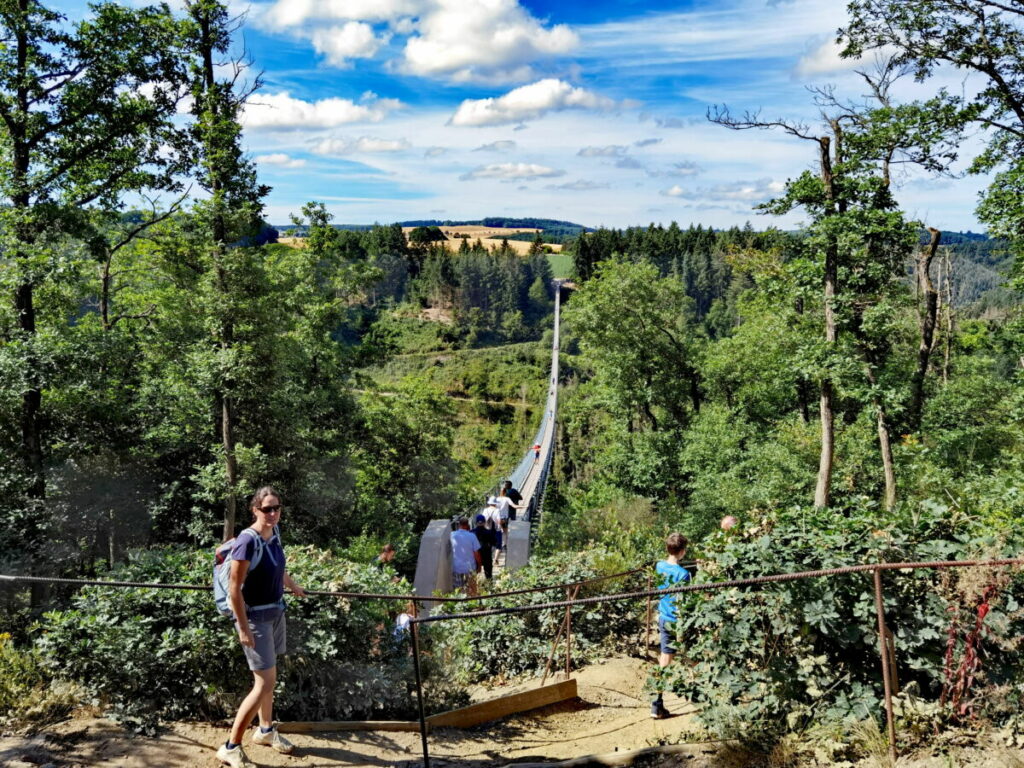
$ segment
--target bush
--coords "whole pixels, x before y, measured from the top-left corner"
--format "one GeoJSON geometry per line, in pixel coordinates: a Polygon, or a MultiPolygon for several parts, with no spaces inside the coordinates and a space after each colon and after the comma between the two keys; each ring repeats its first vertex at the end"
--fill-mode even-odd
{"type": "MultiPolygon", "coordinates": [[[[492,616],[426,625],[425,639],[438,671],[461,684],[470,684],[498,677],[541,672],[549,655],[553,638],[565,616],[565,608],[550,608],[532,612],[492,616]]],[[[586,605],[573,611],[573,661],[593,656],[597,652],[636,643],[647,602],[623,602],[586,605]]],[[[606,549],[592,548],[584,552],[532,558],[528,565],[517,571],[504,574],[495,582],[494,591],[508,591],[588,579],[630,570],[631,565],[606,549]]],[[[563,590],[553,590],[509,597],[480,604],[486,608],[531,605],[566,599],[563,590]]],[[[646,576],[639,575],[590,585],[580,591],[579,597],[639,588],[646,583],[646,576]]],[[[467,610],[467,605],[459,605],[452,609],[438,609],[438,612],[467,610]]],[[[555,660],[555,670],[562,667],[560,660],[555,660]]]]}
{"type": "MultiPolygon", "coordinates": [[[[210,593],[204,591],[134,590],[88,587],[77,593],[70,609],[46,614],[36,646],[50,675],[79,683],[96,702],[115,715],[149,725],[160,719],[219,718],[231,714],[252,683],[233,625],[216,611],[210,593]]],[[[406,684],[412,677],[410,661],[391,641],[393,618],[403,607],[396,602],[310,597],[304,600],[288,598],[289,655],[279,659],[276,711],[282,719],[340,719],[412,716],[413,706],[406,684]]],[[[354,564],[312,547],[288,547],[289,570],[301,584],[312,589],[385,593],[409,593],[407,583],[392,583],[390,575],[371,566],[354,564]]],[[[110,575],[114,579],[205,584],[211,579],[211,553],[165,548],[131,554],[128,563],[110,575]]]]}
{"type": "Polygon", "coordinates": [[[9,634],[0,632],[0,726],[18,727],[51,722],[65,716],[78,702],[81,693],[76,686],[53,681],[43,663],[39,653],[35,648],[19,649],[15,647],[9,634]]]}
{"type": "MultiPolygon", "coordinates": [[[[815,722],[852,722],[880,714],[881,681],[872,576],[869,572],[683,595],[678,632],[690,663],[670,666],[665,684],[701,705],[698,718],[717,735],[770,743],[787,731],[799,730],[815,722]]],[[[735,535],[717,534],[708,540],[696,583],[843,566],[860,563],[986,558],[1018,549],[1020,541],[997,541],[986,528],[933,502],[884,514],[866,503],[860,512],[842,516],[833,512],[796,509],[766,514],[735,535]]],[[[950,635],[950,617],[959,610],[969,617],[977,612],[978,576],[921,570],[884,573],[886,619],[895,636],[899,680],[935,700],[947,679],[945,655],[949,638],[953,636],[955,657],[963,650],[963,635],[950,635]]],[[[1019,585],[1010,585],[993,599],[986,621],[988,633],[982,667],[986,686],[1009,685],[1022,671],[1014,639],[1024,630],[1020,609],[1019,585]]]]}

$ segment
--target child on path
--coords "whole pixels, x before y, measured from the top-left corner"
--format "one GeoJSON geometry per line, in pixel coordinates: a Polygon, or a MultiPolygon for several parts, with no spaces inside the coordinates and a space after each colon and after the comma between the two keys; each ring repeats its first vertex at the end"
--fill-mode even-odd
{"type": "MultiPolygon", "coordinates": [[[[680,564],[680,560],[684,555],[689,542],[681,533],[671,533],[666,539],[665,545],[668,557],[656,563],[656,572],[662,579],[657,589],[667,589],[690,580],[689,571],[680,564]]],[[[675,625],[678,618],[676,601],[677,595],[666,595],[659,600],[659,617],[658,621],[660,642],[659,669],[663,669],[671,663],[676,652],[675,643],[675,625]]],[[[659,689],[651,706],[651,718],[662,719],[671,715],[664,706],[662,693],[659,689]]]]}

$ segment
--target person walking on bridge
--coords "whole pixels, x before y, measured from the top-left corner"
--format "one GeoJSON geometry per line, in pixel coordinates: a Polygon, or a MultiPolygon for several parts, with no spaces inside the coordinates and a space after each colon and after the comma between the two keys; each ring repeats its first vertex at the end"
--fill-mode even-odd
{"type": "Polygon", "coordinates": [[[497,539],[495,530],[486,526],[486,517],[482,514],[477,514],[475,520],[476,525],[473,531],[480,545],[479,553],[481,558],[484,578],[488,580],[492,580],[493,570],[493,554],[497,539]]]}
{"type": "Polygon", "coordinates": [[[522,496],[517,489],[513,487],[512,480],[504,480],[502,494],[508,497],[511,503],[511,507],[509,511],[509,520],[516,520],[516,511],[525,508],[521,504],[522,500],[522,496]]]}
{"type": "Polygon", "coordinates": [[[477,596],[475,576],[482,569],[482,560],[480,552],[481,546],[477,538],[469,529],[469,523],[467,517],[460,517],[458,523],[458,529],[453,532],[450,537],[452,553],[453,588],[464,590],[469,597],[477,596]]]}
{"type": "Polygon", "coordinates": [[[525,505],[515,505],[507,495],[503,485],[497,498],[496,496],[497,507],[500,524],[502,543],[501,550],[507,553],[509,520],[514,518],[515,510],[523,509],[525,505]]]}

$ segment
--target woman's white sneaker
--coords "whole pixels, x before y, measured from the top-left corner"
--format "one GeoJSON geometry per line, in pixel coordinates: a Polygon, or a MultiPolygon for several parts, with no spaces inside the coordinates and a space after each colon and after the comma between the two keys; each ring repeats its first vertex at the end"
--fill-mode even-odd
{"type": "Polygon", "coordinates": [[[276,724],[270,732],[265,733],[256,725],[252,738],[252,744],[270,746],[280,753],[284,754],[288,754],[292,752],[294,748],[293,744],[279,734],[276,724]]]}
{"type": "Polygon", "coordinates": [[[234,768],[254,768],[254,764],[248,759],[241,745],[229,750],[226,744],[221,744],[216,754],[217,758],[223,763],[234,768]]]}

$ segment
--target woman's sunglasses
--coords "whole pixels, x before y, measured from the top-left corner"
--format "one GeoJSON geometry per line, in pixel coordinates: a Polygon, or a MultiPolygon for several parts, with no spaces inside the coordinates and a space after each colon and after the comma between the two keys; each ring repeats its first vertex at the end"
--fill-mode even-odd
{"type": "Polygon", "coordinates": [[[277,505],[265,506],[259,508],[262,512],[267,514],[276,512],[281,511],[282,505],[278,504],[277,505]]]}

